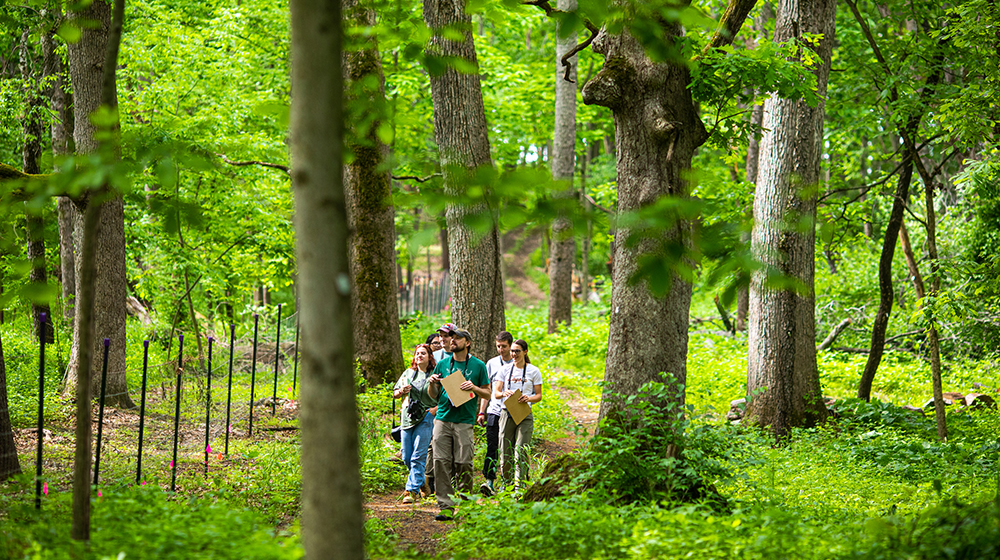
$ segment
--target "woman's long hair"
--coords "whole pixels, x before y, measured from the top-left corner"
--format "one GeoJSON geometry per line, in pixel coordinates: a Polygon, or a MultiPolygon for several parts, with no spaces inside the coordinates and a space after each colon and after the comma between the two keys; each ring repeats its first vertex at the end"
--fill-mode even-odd
{"type": "Polygon", "coordinates": [[[419,369],[415,360],[415,354],[416,350],[422,347],[425,348],[428,354],[428,365],[427,372],[433,371],[436,365],[436,361],[433,355],[433,351],[428,344],[424,343],[416,346],[414,350],[414,355],[411,359],[410,369],[419,369]]]}
{"type": "Polygon", "coordinates": [[[530,360],[528,356],[528,348],[529,348],[528,344],[525,340],[521,339],[516,339],[518,340],[514,340],[513,344],[520,346],[524,353],[525,364],[531,364],[530,360]]]}

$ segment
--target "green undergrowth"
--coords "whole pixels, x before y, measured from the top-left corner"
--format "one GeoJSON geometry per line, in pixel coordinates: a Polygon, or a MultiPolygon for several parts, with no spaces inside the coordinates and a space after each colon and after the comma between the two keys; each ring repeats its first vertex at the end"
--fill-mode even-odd
{"type": "Polygon", "coordinates": [[[148,486],[103,487],[100,497],[94,493],[91,506],[91,530],[89,547],[68,538],[72,521],[72,497],[70,492],[49,492],[40,511],[32,503],[22,500],[9,500],[7,495],[0,495],[5,511],[4,528],[0,533],[0,556],[7,558],[57,559],[152,558],[164,559],[225,558],[293,559],[303,557],[304,553],[297,536],[297,528],[277,530],[258,513],[248,508],[237,508],[217,493],[190,495],[171,494],[148,486]]]}

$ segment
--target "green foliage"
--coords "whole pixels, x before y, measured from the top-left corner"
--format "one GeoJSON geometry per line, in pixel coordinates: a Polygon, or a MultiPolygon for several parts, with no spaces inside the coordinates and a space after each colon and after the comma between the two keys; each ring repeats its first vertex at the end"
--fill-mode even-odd
{"type": "Polygon", "coordinates": [[[185,559],[193,557],[219,559],[229,558],[282,559],[302,558],[304,554],[297,537],[289,531],[276,531],[255,512],[239,508],[234,508],[216,492],[184,498],[166,493],[150,486],[112,487],[104,486],[99,497],[95,491],[92,504],[91,537],[89,545],[66,538],[70,531],[72,496],[70,492],[49,493],[40,512],[24,495],[4,496],[5,530],[0,533],[0,550],[6,558],[75,558],[98,559],[119,557],[185,559]]]}

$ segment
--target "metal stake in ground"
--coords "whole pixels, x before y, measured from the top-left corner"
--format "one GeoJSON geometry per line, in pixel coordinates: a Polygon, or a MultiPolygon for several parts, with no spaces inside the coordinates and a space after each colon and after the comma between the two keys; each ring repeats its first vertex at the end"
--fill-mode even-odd
{"type": "Polygon", "coordinates": [[[179,422],[181,393],[183,360],[183,335],[179,335],[179,342],[176,381],[175,402],[175,419],[173,445],[173,458],[171,462],[171,492],[175,492],[176,484],[177,456],[178,446],[179,422]]]}
{"type": "Polygon", "coordinates": [[[229,361],[229,369],[227,394],[226,417],[225,453],[228,457],[230,425],[231,397],[233,366],[234,353],[235,335],[235,324],[231,324],[230,350],[229,361]]]}
{"type": "Polygon", "coordinates": [[[104,343],[103,360],[100,396],[98,422],[98,429],[94,472],[93,481],[94,486],[98,485],[100,463],[104,408],[106,392],[106,383],[110,338],[105,338],[104,343]]]}
{"type": "Polygon", "coordinates": [[[295,348],[293,362],[294,362],[293,369],[293,377],[292,398],[295,395],[297,382],[297,371],[299,350],[298,349],[300,328],[299,325],[299,320],[300,314],[298,308],[296,311],[296,327],[295,348]]]}
{"type": "Polygon", "coordinates": [[[258,337],[259,314],[255,313],[254,316],[254,333],[252,351],[251,376],[251,391],[249,407],[248,437],[252,437],[253,417],[253,407],[255,392],[255,377],[258,337]]]}
{"type": "Polygon", "coordinates": [[[36,509],[40,509],[41,505],[41,498],[43,481],[42,480],[43,436],[44,410],[44,378],[46,330],[46,313],[40,313],[39,318],[40,347],[39,354],[39,383],[38,400],[37,437],[36,477],[35,504],[36,509]]]}
{"type": "Polygon", "coordinates": [[[208,366],[207,377],[206,404],[205,437],[205,473],[207,476],[209,459],[209,455],[211,451],[210,444],[210,427],[211,389],[212,365],[212,353],[214,337],[208,336],[208,366]]]}
{"type": "Polygon", "coordinates": [[[144,422],[144,418],[146,399],[148,362],[149,340],[144,340],[143,344],[144,348],[141,398],[138,441],[138,451],[136,473],[136,484],[141,483],[142,455],[144,422]]]}
{"type": "Polygon", "coordinates": [[[276,345],[275,352],[274,377],[273,385],[272,408],[272,416],[275,416],[276,406],[277,382],[278,378],[278,370],[280,351],[281,314],[282,304],[278,304],[277,309],[276,345]]]}

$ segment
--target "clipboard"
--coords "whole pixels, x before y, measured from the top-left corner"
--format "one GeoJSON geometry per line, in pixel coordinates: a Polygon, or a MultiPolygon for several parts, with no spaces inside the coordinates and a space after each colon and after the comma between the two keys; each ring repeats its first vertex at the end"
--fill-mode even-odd
{"type": "Polygon", "coordinates": [[[460,389],[460,385],[466,381],[465,376],[458,372],[453,373],[441,379],[440,382],[442,386],[447,393],[449,399],[454,407],[459,407],[475,397],[475,393],[471,391],[464,391],[460,389]]]}
{"type": "Polygon", "coordinates": [[[519,388],[504,401],[504,405],[507,409],[512,419],[517,426],[531,413],[531,406],[527,403],[522,403],[518,401],[522,394],[519,388]]]}

